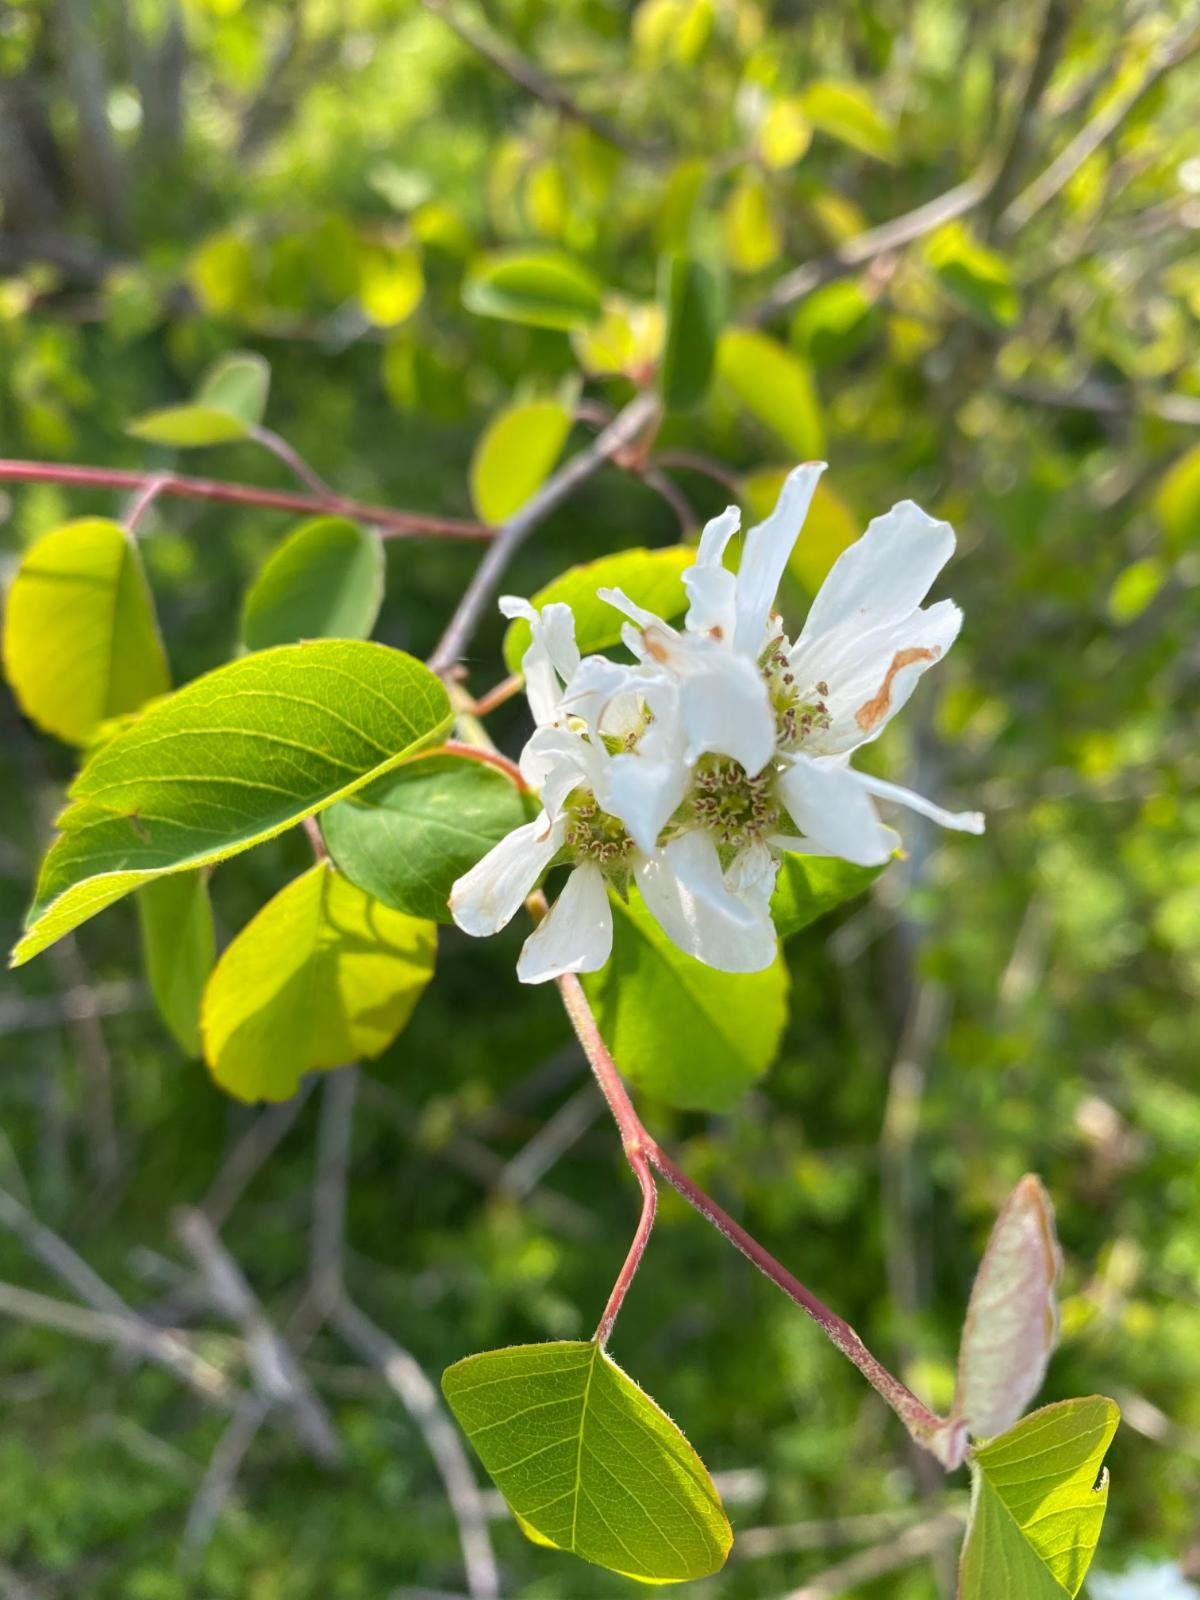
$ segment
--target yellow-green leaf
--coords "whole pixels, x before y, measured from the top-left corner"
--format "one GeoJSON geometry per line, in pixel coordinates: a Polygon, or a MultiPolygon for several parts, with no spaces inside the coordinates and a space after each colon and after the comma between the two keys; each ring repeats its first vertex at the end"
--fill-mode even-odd
{"type": "Polygon", "coordinates": [[[784,939],[806,927],[839,905],[864,893],[885,868],[860,866],[832,857],[811,856],[790,852],[783,856],[770,910],[779,936],[784,939]]]}
{"type": "Polygon", "coordinates": [[[323,640],[260,652],[223,666],[156,703],[91,756],[69,790],[70,803],[59,819],[59,835],[43,863],[24,935],[12,954],[13,965],[24,963],[70,930],[144,883],[165,874],[209,865],[271,837],[355,791],[443,736],[453,719],[444,685],[420,663],[398,651],[370,642],[323,640]]]}
{"type": "Polygon", "coordinates": [[[1187,546],[1200,540],[1200,445],[1194,445],[1175,461],[1162,479],[1155,496],[1154,507],[1172,550],[1177,553],[1187,546]]]}
{"type": "Polygon", "coordinates": [[[24,556],[7,598],[4,633],[4,671],[23,711],[40,726],[68,742],[85,745],[105,720],[133,710],[171,687],[169,672],[137,546],[125,529],[109,519],[89,518],[68,523],[37,539],[24,556]]]}
{"type": "Polygon", "coordinates": [[[707,1576],[723,1567],[733,1536],[711,1477],[677,1425],[592,1341],[565,1341],[512,1347],[468,1357],[445,1370],[441,1383],[448,1404],[523,1528],[536,1541],[566,1551],[623,1576],[662,1584],[707,1576]]]}
{"type": "Polygon", "coordinates": [[[491,419],[477,443],[470,467],[470,493],[478,516],[487,523],[500,523],[526,503],[551,473],[565,443],[572,423],[571,409],[556,398],[513,403],[491,419]]]}
{"type": "Polygon", "coordinates": [[[761,159],[769,169],[785,169],[794,165],[804,156],[810,146],[813,132],[811,123],[805,113],[802,99],[797,96],[785,96],[773,102],[764,116],[758,131],[758,148],[761,159]]]}
{"type": "Polygon", "coordinates": [[[952,221],[939,230],[926,244],[926,258],[943,287],[969,312],[982,321],[996,327],[1006,327],[1015,322],[1020,312],[1020,301],[1008,264],[1003,257],[979,242],[962,221],[952,221]]]}
{"type": "Polygon", "coordinates": [[[201,1023],[205,1060],[219,1085],[247,1102],[290,1099],[305,1071],[331,1069],[380,1054],[403,1029],[434,970],[437,931],[432,923],[387,908],[340,875],[328,861],[319,862],[272,898],[224,951],[204,991],[201,1023]]]}
{"type": "Polygon", "coordinates": [[[761,173],[751,171],[745,174],[733,188],[726,200],[722,217],[725,254],[734,270],[741,273],[753,273],[763,270],[777,260],[783,248],[782,231],[773,211],[769,192],[761,173]]]}
{"type": "Polygon", "coordinates": [[[1096,1548],[1107,1504],[1109,1479],[1101,1463],[1119,1422],[1119,1410],[1111,1399],[1097,1396],[1065,1401],[1034,1412],[1004,1434],[974,1451],[972,1511],[960,1567],[959,1600],[1061,1600],[1078,1594],[1096,1548]]]}
{"type": "MultiPolygon", "coordinates": [[[[686,546],[672,546],[654,550],[634,549],[623,551],[569,569],[531,597],[536,608],[556,601],[570,605],[575,613],[577,642],[583,655],[605,650],[619,643],[624,616],[596,596],[601,587],[619,587],[638,604],[667,620],[681,613],[688,604],[681,573],[695,561],[695,550],[686,546]]],[[[503,640],[503,655],[511,673],[519,672],[521,661],[530,643],[529,624],[521,618],[511,623],[503,640]]]]}
{"type": "Polygon", "coordinates": [[[389,327],[397,325],[407,319],[422,301],[425,287],[421,253],[410,246],[369,252],[362,261],[359,298],[367,318],[376,326],[389,327]]]}
{"type": "Polygon", "coordinates": [[[196,403],[164,408],[147,413],[128,424],[126,432],[147,442],[178,448],[196,448],[243,440],[249,436],[250,430],[247,424],[239,418],[216,408],[196,403]]]}
{"type": "Polygon", "coordinates": [[[207,371],[197,391],[196,400],[198,404],[220,410],[252,427],[261,423],[265,412],[270,383],[270,366],[265,358],[254,352],[236,351],[219,358],[207,371]]]}
{"type": "Polygon", "coordinates": [[[214,929],[205,871],[173,874],[144,884],[137,896],[144,965],[158,1013],[185,1053],[191,1056],[200,1054],[200,1003],[215,956],[214,929]]]}
{"type": "Polygon", "coordinates": [[[463,286],[463,302],[474,313],[563,331],[585,326],[597,320],[603,309],[603,289],[590,271],[569,257],[555,252],[512,252],[488,256],[476,265],[463,286]]]}
{"type": "Polygon", "coordinates": [[[820,81],[809,86],[799,98],[802,111],[813,126],[852,148],[883,161],[892,162],[896,159],[896,138],[891,124],[877,109],[868,91],[855,83],[839,81],[820,81]]]}
{"type": "Polygon", "coordinates": [[[341,517],[320,517],[299,526],[272,552],[245,596],[241,637],[251,651],[313,638],[366,638],[374,627],[384,592],[385,558],[379,534],[341,517]]]}
{"type": "Polygon", "coordinates": [[[824,450],[824,432],[817,392],[808,365],[777,341],[756,330],[733,328],[725,330],[718,343],[717,370],[745,407],[804,460],[819,457],[824,450]]]}

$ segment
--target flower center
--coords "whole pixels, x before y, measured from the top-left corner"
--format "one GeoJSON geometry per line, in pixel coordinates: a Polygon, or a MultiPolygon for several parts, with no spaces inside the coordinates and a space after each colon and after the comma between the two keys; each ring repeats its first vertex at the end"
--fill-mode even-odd
{"type": "Polygon", "coordinates": [[[776,773],[770,768],[751,779],[739,763],[727,757],[707,755],[697,764],[690,804],[692,820],[713,832],[719,843],[737,849],[764,840],[779,829],[780,809],[772,794],[776,773]]]}
{"type": "Polygon", "coordinates": [[[786,637],[781,634],[772,640],[760,659],[759,666],[768,688],[771,705],[775,715],[777,743],[784,750],[795,750],[814,732],[827,730],[831,725],[832,719],[825,702],[830,690],[824,681],[818,681],[806,691],[801,689],[791,669],[786,649],[786,637]]]}
{"type": "Polygon", "coordinates": [[[591,861],[602,868],[610,870],[625,866],[634,847],[620,819],[602,810],[589,790],[581,788],[574,791],[568,799],[565,807],[568,817],[565,844],[576,863],[591,861]]]}

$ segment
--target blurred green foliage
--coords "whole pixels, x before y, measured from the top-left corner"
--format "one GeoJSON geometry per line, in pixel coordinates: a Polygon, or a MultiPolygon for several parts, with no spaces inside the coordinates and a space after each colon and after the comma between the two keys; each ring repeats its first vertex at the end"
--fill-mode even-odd
{"type": "MultiPolygon", "coordinates": [[[[686,1167],[824,1295],[933,1403],[945,1405],[969,1278],[998,1204],[1024,1169],[1041,1171],[1056,1203],[1067,1262],[1064,1336],[1043,1399],[1109,1392],[1126,1407],[1099,1567],[1144,1556],[1192,1561],[1200,1467],[1200,1113],[1195,1044],[1200,965],[1200,800],[1196,792],[1200,210],[1195,59],[1158,73],[1184,5],[1042,7],[730,0],[490,0],[449,13],[549,75],[583,118],[525,88],[416,0],[22,1],[0,14],[0,447],[5,455],[142,467],[178,459],[123,433],[130,418],[187,400],[214,358],[248,346],[273,366],[268,422],[343,492],[377,502],[469,516],[470,459],[488,420],[511,399],[561,402],[581,374],[591,400],[619,404],[662,352],[662,256],[703,261],[737,319],[786,271],[947,190],[1010,151],[992,198],[803,298],[761,330],[725,331],[704,403],[668,416],[659,447],[709,455],[740,480],[822,447],[832,463],[823,541],[909,495],[955,523],[961,547],[946,584],[968,617],[953,656],[878,750],[879,770],[990,814],[986,839],[935,838],[906,818],[907,859],[849,912],[799,935],[790,948],[793,1017],[770,1077],[721,1118],[644,1108],[686,1167]],[[484,262],[506,252],[557,260],[560,314],[543,327],[478,314],[484,262]],[[1148,73],[1154,79],[1039,210],[1023,216],[1022,192],[1079,130],[1129,99],[1148,73]],[[1015,130],[1026,75],[1041,66],[1041,94],[1015,130]]],[[[38,1596],[133,1600],[354,1600],[405,1585],[462,1589],[455,1527],[421,1437],[381,1384],[325,1332],[311,1358],[348,1450],[340,1474],[318,1472],[282,1427],[261,1434],[206,1551],[181,1566],[180,1531],[222,1424],[165,1375],[6,1316],[0,1326],[0,1562],[38,1596]]],[[[515,986],[516,929],[483,946],[443,937],[437,978],[406,1033],[364,1081],[355,1132],[348,1274],[355,1297],[432,1372],[474,1349],[590,1333],[624,1249],[636,1202],[614,1135],[597,1121],[523,1204],[495,1176],[580,1083],[553,995],[515,986]]],[[[8,984],[1,1006],[0,1177],[133,1302],[185,1320],[168,1212],[202,1196],[246,1120],[175,1047],[140,999],[135,912],[126,904],[8,984]],[[116,1173],[98,1163],[95,1088],[107,1052],[117,1110],[116,1173]],[[55,1022],[54,996],[89,984],[117,1010],[100,1024],[55,1022]]],[[[759,1489],[729,1504],[735,1527],[881,1511],[940,1498],[885,1411],[812,1327],[670,1195],[613,1346],[715,1470],[761,1469],[759,1489]]],[[[159,500],[139,540],[178,683],[230,657],[245,588],[292,523],[271,513],[159,500]]],[[[310,1103],[228,1222],[224,1235],[263,1301],[283,1319],[294,1307],[306,1260],[317,1107],[310,1103]]],[[[634,474],[608,470],[538,532],[507,581],[531,594],[573,562],[680,538],[674,509],[634,474]]],[[[72,757],[29,732],[5,703],[0,904],[15,928],[72,757]]],[[[477,558],[469,545],[391,541],[379,638],[426,655],[477,558]]],[[[506,1520],[494,1525],[507,1594],[530,1600],[608,1600],[633,1588],[531,1544],[506,1520]]],[[[222,943],[307,861],[304,840],[288,835],[212,881],[222,943]]],[[[713,1600],[781,1594],[836,1557],[826,1551],[744,1560],[688,1592],[713,1600]]],[[[45,485],[12,491],[4,560],[66,516],[114,512],[111,497],[45,485]]],[[[285,470],[245,441],[188,458],[181,468],[284,486],[285,470]]],[[[855,1591],[874,1600],[933,1600],[928,1562],[855,1591]]],[[[54,1295],[61,1287],[3,1234],[0,1278],[54,1295]]],[[[468,662],[477,691],[504,676],[495,617],[468,662]]],[[[699,471],[672,469],[699,517],[721,508],[729,492],[699,471]]],[[[822,574],[808,561],[792,573],[797,610],[822,574]]],[[[508,707],[491,720],[511,745],[524,725],[508,707]]]]}

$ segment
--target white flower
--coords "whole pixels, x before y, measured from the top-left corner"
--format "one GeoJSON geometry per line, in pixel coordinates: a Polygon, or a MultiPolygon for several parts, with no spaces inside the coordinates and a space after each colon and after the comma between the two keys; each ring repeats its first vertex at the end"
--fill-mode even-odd
{"type": "Polygon", "coordinates": [[[683,574],[690,605],[681,631],[615,590],[598,591],[628,618],[621,634],[637,665],[578,655],[571,609],[504,598],[502,611],[529,620],[532,641],[521,664],[536,727],[521,756],[521,772],[543,803],[540,818],[509,835],[454,886],[449,906],[458,925],[474,935],[495,932],[509,921],[551,864],[572,866],[564,891],[523,948],[517,974],[528,983],[603,966],[613,942],[608,890],[635,881],[651,914],[679,947],[718,970],[759,971],[774,959],[777,941],[769,907],[782,851],[833,855],[864,866],[884,863],[897,842],[876,814],[874,798],[897,801],[949,827],[982,832],[979,813],[950,814],[918,795],[850,768],[851,753],[878,734],[956,637],[962,614],[947,600],[923,610],[920,603],[955,546],[952,529],[905,501],[879,519],[835,562],[794,645],[788,641],[772,608],[779,583],[824,464],[811,462],[789,474],[772,515],[747,533],[739,573],[727,570],[723,555],[740,519],[732,506],[704,528],[695,564],[683,574]]]}

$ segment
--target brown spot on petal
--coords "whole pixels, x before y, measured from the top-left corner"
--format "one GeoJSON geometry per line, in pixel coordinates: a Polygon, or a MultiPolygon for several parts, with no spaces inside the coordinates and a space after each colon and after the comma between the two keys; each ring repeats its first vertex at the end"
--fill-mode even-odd
{"type": "Polygon", "coordinates": [[[855,721],[864,732],[870,732],[881,722],[890,709],[893,682],[897,673],[907,666],[922,660],[935,661],[940,653],[940,648],[912,647],[896,652],[877,693],[855,712],[855,721]]]}
{"type": "Polygon", "coordinates": [[[669,658],[669,653],[667,641],[661,630],[648,626],[643,632],[643,644],[648,654],[661,664],[666,663],[669,658]]]}
{"type": "Polygon", "coordinates": [[[709,636],[718,641],[724,640],[724,629],[718,624],[712,627],[709,631],[709,636]]]}

